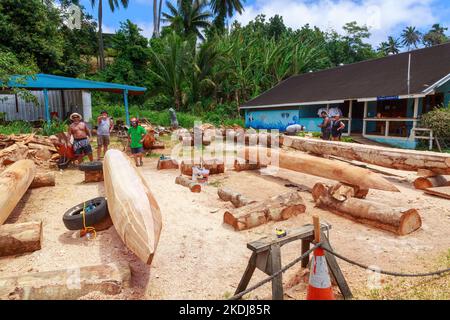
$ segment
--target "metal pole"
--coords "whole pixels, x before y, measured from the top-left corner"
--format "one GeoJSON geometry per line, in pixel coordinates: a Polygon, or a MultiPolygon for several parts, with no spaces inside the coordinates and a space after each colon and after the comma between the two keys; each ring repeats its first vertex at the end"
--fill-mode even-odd
{"type": "Polygon", "coordinates": [[[407,81],[408,95],[410,95],[410,86],[411,70],[411,54],[409,54],[408,63],[408,68],[407,81]]]}
{"type": "Polygon", "coordinates": [[[49,107],[48,90],[46,89],[43,90],[44,95],[44,99],[45,113],[45,117],[47,121],[48,126],[49,125],[51,124],[50,113],[49,107]]]}
{"type": "Polygon", "coordinates": [[[126,125],[129,126],[130,126],[129,108],[128,105],[128,89],[125,89],[124,92],[124,101],[126,116],[126,125]]]}

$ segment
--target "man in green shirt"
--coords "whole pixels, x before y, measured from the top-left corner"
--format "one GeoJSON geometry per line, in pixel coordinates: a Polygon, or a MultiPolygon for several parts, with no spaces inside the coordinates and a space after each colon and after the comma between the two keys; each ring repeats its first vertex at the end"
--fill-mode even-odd
{"type": "Polygon", "coordinates": [[[143,166],[143,139],[147,132],[142,126],[138,125],[138,121],[136,118],[132,118],[130,122],[131,122],[131,126],[128,130],[128,139],[130,142],[131,153],[135,160],[136,166],[143,166]]]}

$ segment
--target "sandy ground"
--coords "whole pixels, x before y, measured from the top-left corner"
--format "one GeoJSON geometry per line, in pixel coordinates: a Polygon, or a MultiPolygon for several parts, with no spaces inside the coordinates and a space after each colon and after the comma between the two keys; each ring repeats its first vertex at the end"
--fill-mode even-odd
{"type": "MultiPolygon", "coordinates": [[[[93,293],[83,298],[89,299],[223,299],[233,294],[250,257],[250,252],[246,247],[246,243],[275,232],[275,228],[293,229],[311,222],[313,214],[318,214],[322,220],[331,224],[330,239],[332,245],[337,252],[368,265],[375,265],[388,270],[412,272],[419,271],[429,271],[433,260],[450,248],[450,201],[426,195],[414,189],[409,181],[414,174],[396,171],[406,179],[390,178],[401,190],[401,194],[371,190],[367,198],[397,206],[419,209],[423,223],[422,228],[410,235],[401,237],[357,223],[315,207],[309,190],[316,182],[328,180],[280,169],[276,175],[263,175],[259,171],[238,173],[231,171],[210,178],[210,184],[199,194],[190,193],[188,189],[174,183],[178,170],[156,171],[156,158],[146,158],[144,167],[140,168],[148,181],[161,209],[163,220],[163,227],[158,248],[151,267],[142,263],[123,244],[113,227],[106,231],[100,232],[95,240],[79,238],[77,232],[67,231],[62,222],[62,215],[69,208],[91,198],[104,194],[103,183],[84,183],[84,174],[74,169],[57,172],[57,186],[31,190],[25,195],[6,223],[24,222],[41,219],[44,225],[42,249],[33,253],[12,257],[0,258],[0,276],[4,276],[121,261],[129,263],[132,271],[132,285],[119,295],[109,296],[93,293]],[[247,231],[237,232],[222,223],[224,209],[232,209],[232,204],[221,201],[217,196],[217,186],[229,187],[255,200],[260,200],[292,190],[287,184],[297,184],[307,206],[307,212],[284,222],[270,223],[247,231]]],[[[356,297],[364,297],[357,292],[366,290],[369,277],[367,272],[344,262],[339,263],[356,297]]],[[[286,264],[297,257],[300,251],[300,242],[295,242],[282,247],[282,265],[286,264]]],[[[249,299],[268,298],[271,293],[270,283],[248,295],[249,299]]],[[[288,291],[288,298],[302,298],[304,294],[304,285],[288,291]]],[[[298,265],[282,276],[285,284],[301,269],[298,265]]],[[[256,271],[251,284],[266,277],[262,272],[256,271]]]]}

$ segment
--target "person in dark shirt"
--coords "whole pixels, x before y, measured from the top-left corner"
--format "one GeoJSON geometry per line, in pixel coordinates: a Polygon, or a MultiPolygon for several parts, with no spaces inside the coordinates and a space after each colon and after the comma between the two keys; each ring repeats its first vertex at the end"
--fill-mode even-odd
{"type": "Polygon", "coordinates": [[[322,140],[330,140],[331,130],[331,120],[328,116],[327,112],[323,111],[321,112],[321,116],[323,120],[321,124],[319,125],[318,125],[321,129],[322,134],[321,137],[322,140]]]}
{"type": "Polygon", "coordinates": [[[332,140],[335,141],[339,141],[341,140],[342,132],[345,127],[345,124],[340,120],[340,116],[339,115],[335,115],[333,118],[331,128],[331,132],[332,140]]]}

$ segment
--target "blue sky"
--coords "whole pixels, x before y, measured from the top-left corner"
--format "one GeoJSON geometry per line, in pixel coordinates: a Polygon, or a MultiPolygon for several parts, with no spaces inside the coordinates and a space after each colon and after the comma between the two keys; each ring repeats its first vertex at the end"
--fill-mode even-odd
{"type": "MultiPolygon", "coordinates": [[[[369,26],[372,32],[371,43],[377,45],[391,35],[398,37],[404,27],[410,25],[416,26],[421,30],[426,31],[435,23],[440,23],[450,27],[450,0],[445,0],[246,0],[244,13],[233,18],[245,24],[259,14],[264,13],[268,18],[276,14],[283,16],[285,24],[294,28],[298,28],[307,23],[318,26],[322,29],[334,29],[342,32],[342,27],[346,22],[355,21],[369,26]]],[[[153,0],[131,0],[128,9],[121,8],[112,13],[104,0],[104,30],[113,33],[119,26],[121,21],[129,19],[140,26],[145,36],[150,37],[152,32],[152,6],[153,0]]],[[[96,8],[92,9],[89,0],[80,0],[87,10],[96,17],[96,8]]]]}

